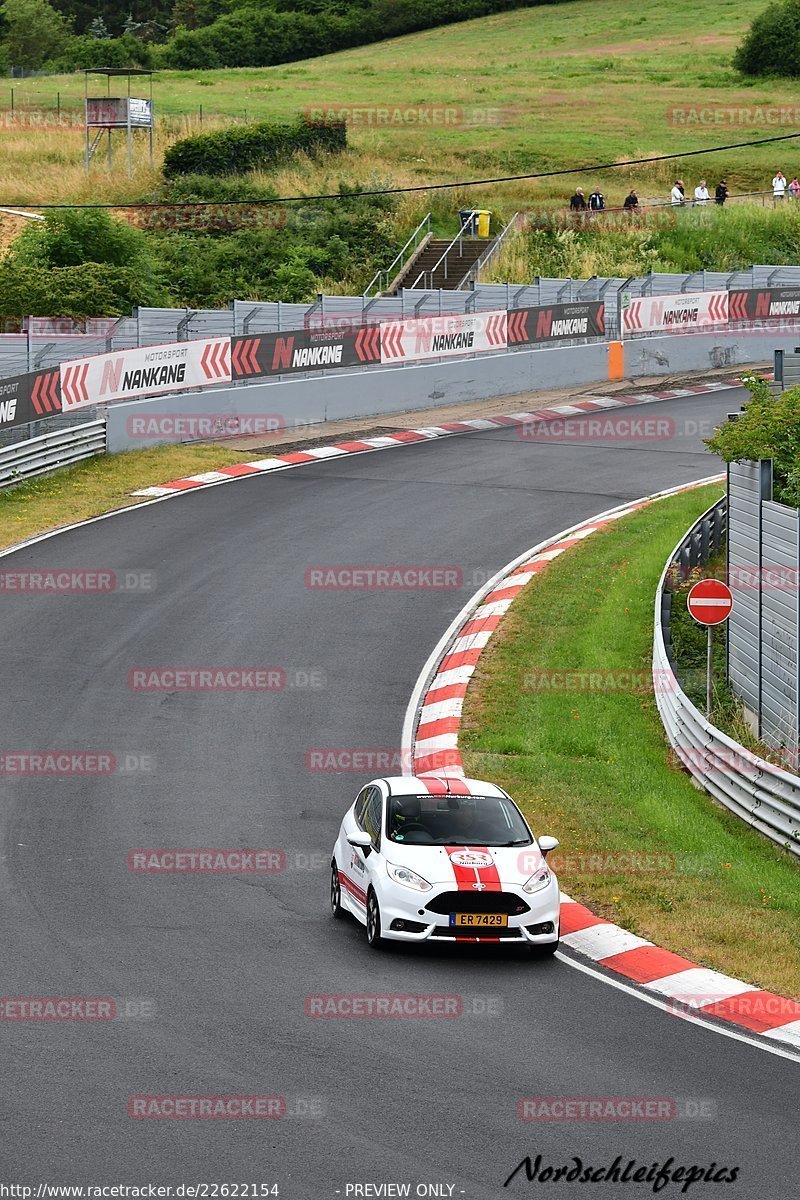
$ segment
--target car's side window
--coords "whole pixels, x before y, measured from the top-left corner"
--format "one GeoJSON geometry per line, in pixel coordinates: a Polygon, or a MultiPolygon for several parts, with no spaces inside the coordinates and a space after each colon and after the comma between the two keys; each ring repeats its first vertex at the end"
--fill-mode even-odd
{"type": "Polygon", "coordinates": [[[380,848],[382,816],[382,797],[379,788],[370,788],[370,796],[364,814],[364,828],[369,833],[376,848],[380,848]]]}
{"type": "Polygon", "coordinates": [[[370,787],[365,787],[358,796],[355,803],[354,812],[355,819],[360,828],[365,829],[364,816],[365,810],[374,789],[370,787]]]}

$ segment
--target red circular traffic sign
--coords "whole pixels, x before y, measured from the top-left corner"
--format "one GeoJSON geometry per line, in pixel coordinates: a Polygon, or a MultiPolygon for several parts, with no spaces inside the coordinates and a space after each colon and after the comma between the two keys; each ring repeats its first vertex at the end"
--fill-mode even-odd
{"type": "Polygon", "coordinates": [[[690,589],[687,599],[687,607],[690,614],[697,623],[708,626],[722,623],[730,616],[733,600],[731,590],[724,582],[714,579],[704,579],[697,583],[690,589]]]}

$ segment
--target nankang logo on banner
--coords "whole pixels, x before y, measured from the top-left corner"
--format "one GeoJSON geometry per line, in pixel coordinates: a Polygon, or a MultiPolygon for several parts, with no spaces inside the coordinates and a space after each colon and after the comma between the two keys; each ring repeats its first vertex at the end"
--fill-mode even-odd
{"type": "Polygon", "coordinates": [[[629,333],[696,329],[711,325],[725,324],[728,320],[728,291],[712,291],[707,292],[666,295],[633,299],[623,311],[624,330],[629,333]]]}
{"type": "Polygon", "coordinates": [[[508,344],[506,310],[490,312],[430,317],[426,318],[381,322],[381,363],[392,363],[506,349],[508,344]]]}
{"type": "Polygon", "coordinates": [[[144,347],[61,363],[61,391],[64,411],[121,399],[197,387],[204,387],[231,381],[231,350],[229,336],[163,345],[144,347]]]}

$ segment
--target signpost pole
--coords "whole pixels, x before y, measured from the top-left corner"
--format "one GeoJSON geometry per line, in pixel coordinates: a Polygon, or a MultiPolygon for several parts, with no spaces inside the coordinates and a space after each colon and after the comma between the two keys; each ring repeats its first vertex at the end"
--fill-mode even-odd
{"type": "Polygon", "coordinates": [[[710,719],[712,707],[712,688],[713,666],[713,625],[707,626],[707,676],[706,699],[706,718],[710,719]]]}
{"type": "Polygon", "coordinates": [[[690,590],[687,597],[687,610],[695,622],[706,627],[707,633],[706,676],[706,717],[710,719],[713,699],[713,626],[728,621],[734,598],[728,585],[721,581],[710,578],[699,581],[690,590]]]}

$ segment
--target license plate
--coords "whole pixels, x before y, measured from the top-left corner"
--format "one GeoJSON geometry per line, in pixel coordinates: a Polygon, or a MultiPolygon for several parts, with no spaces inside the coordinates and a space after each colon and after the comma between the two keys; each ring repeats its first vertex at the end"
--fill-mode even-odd
{"type": "Polygon", "coordinates": [[[450,926],[458,928],[491,928],[508,927],[508,918],[506,914],[460,913],[450,913],[450,926]]]}

